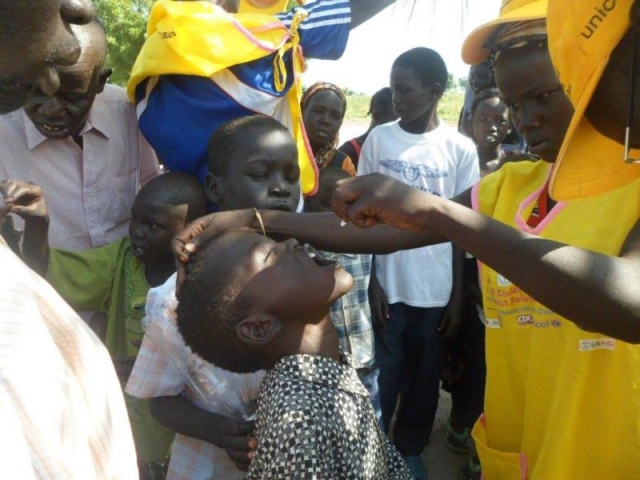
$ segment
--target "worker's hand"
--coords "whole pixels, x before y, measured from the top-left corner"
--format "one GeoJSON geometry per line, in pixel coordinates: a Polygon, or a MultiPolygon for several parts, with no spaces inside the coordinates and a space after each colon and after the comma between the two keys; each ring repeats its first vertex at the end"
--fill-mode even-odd
{"type": "Polygon", "coordinates": [[[333,195],[333,208],[335,212],[343,221],[350,222],[359,227],[369,227],[380,224],[384,224],[405,230],[423,230],[426,226],[425,215],[434,197],[385,175],[376,173],[368,175],[355,177],[339,181],[333,195]]]}

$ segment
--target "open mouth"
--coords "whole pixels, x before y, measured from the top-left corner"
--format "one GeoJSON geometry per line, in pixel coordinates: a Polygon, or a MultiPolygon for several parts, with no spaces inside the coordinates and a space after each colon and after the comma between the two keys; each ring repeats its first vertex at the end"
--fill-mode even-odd
{"type": "Polygon", "coordinates": [[[41,124],[42,128],[47,131],[50,132],[55,133],[59,133],[65,130],[67,126],[60,126],[45,124],[41,124]]]}
{"type": "Polygon", "coordinates": [[[305,243],[302,247],[303,249],[315,264],[322,267],[326,266],[335,265],[337,262],[325,258],[321,256],[319,252],[318,252],[311,246],[305,243]]]}
{"type": "Polygon", "coordinates": [[[132,244],[132,250],[133,254],[137,257],[144,255],[146,250],[142,247],[135,245],[132,244]]]}

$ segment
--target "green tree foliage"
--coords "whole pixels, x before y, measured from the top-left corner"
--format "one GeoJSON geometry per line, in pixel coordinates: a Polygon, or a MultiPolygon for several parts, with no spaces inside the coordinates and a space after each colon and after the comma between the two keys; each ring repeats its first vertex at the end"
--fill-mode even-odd
{"type": "Polygon", "coordinates": [[[132,67],[145,38],[147,21],[153,0],[94,0],[97,11],[105,26],[108,43],[108,52],[107,65],[114,70],[110,82],[120,85],[125,86],[129,78],[132,67]]]}

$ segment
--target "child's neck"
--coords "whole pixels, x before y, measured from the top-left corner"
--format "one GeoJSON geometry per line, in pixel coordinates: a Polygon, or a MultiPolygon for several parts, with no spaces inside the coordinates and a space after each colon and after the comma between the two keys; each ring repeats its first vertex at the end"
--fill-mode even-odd
{"type": "Polygon", "coordinates": [[[483,176],[496,170],[499,164],[500,160],[500,147],[498,144],[496,147],[480,148],[477,149],[479,159],[480,169],[483,176]]]}
{"type": "Polygon", "coordinates": [[[327,357],[339,362],[340,354],[337,330],[336,330],[328,314],[319,322],[301,324],[300,329],[289,336],[282,345],[283,349],[280,356],[308,354],[309,355],[327,357]]]}
{"type": "Polygon", "coordinates": [[[422,134],[430,132],[436,129],[440,124],[436,108],[413,120],[409,121],[400,120],[399,124],[402,129],[408,133],[415,134],[422,134]]]}
{"type": "Polygon", "coordinates": [[[165,283],[171,275],[175,273],[175,264],[172,259],[168,261],[164,261],[154,262],[150,264],[145,264],[144,273],[148,284],[152,287],[156,287],[165,283]]]}

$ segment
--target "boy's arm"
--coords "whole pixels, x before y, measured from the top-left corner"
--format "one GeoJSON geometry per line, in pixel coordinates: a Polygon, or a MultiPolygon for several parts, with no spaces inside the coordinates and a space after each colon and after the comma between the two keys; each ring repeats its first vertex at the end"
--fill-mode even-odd
{"type": "Polygon", "coordinates": [[[246,471],[257,447],[257,440],[252,436],[254,422],[234,419],[200,409],[181,396],[182,395],[154,397],[149,399],[150,410],[155,419],[164,426],[178,433],[211,443],[225,450],[238,469],[246,471]]]}
{"type": "Polygon", "coordinates": [[[0,190],[4,198],[5,203],[10,207],[9,211],[23,218],[25,222],[22,249],[22,257],[26,264],[36,272],[44,276],[47,269],[49,258],[48,230],[49,222],[48,211],[41,188],[33,183],[10,180],[0,181],[0,190]]]}

